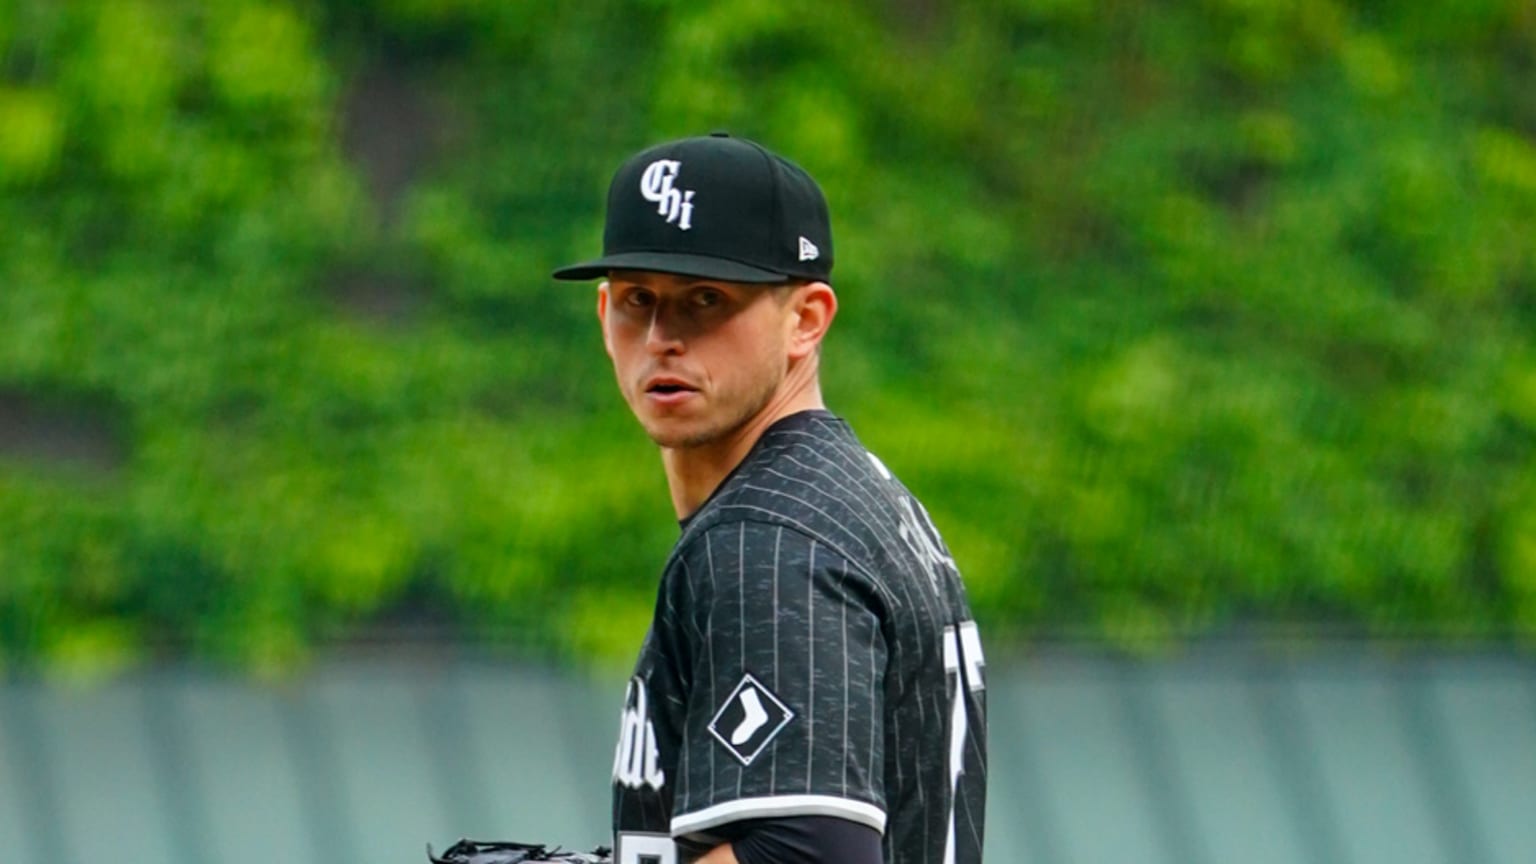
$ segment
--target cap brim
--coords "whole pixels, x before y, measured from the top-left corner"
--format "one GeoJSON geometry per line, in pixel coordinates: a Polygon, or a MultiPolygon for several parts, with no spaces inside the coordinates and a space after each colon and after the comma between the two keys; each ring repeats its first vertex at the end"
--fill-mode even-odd
{"type": "Polygon", "coordinates": [[[630,252],[615,254],[557,269],[553,273],[553,278],[561,280],[586,280],[606,277],[613,270],[635,270],[747,283],[781,283],[790,281],[790,276],[728,259],[693,254],[660,252],[630,252]]]}

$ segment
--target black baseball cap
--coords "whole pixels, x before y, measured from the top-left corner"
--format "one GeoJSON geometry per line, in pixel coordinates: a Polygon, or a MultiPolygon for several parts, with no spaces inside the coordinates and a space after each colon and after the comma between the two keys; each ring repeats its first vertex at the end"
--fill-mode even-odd
{"type": "Polygon", "coordinates": [[[754,142],[719,132],[655,145],[631,157],[616,172],[609,187],[602,257],[555,270],[554,279],[581,280],[605,277],[611,269],[632,269],[749,283],[781,283],[794,280],[829,281],[833,260],[829,213],[822,191],[812,177],[797,165],[754,142]]]}

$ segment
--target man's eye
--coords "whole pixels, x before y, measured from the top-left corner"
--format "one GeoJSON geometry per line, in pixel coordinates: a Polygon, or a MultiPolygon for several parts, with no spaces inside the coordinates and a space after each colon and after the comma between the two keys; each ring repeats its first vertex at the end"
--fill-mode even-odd
{"type": "Polygon", "coordinates": [[[625,295],[624,301],[627,306],[638,308],[646,308],[652,305],[654,300],[653,296],[649,292],[641,291],[632,291],[625,295]]]}
{"type": "Polygon", "coordinates": [[[701,307],[708,307],[715,306],[722,302],[724,298],[720,291],[713,289],[705,289],[695,292],[693,296],[694,304],[701,307]]]}

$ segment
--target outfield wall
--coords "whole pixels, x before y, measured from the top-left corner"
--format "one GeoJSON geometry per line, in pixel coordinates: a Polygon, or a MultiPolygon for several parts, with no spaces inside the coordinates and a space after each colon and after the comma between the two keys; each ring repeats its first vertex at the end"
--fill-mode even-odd
{"type": "MultiPolygon", "coordinates": [[[[1378,649],[1331,649],[1283,659],[1247,648],[1202,650],[1182,659],[1142,663],[1059,649],[992,663],[988,671],[992,745],[988,862],[1039,864],[1146,862],[1153,864],[1525,863],[1536,854],[1536,661],[1493,654],[1386,656],[1378,649]]],[[[482,660],[399,655],[331,659],[292,685],[270,687],[182,668],[163,668],[93,689],[68,689],[21,681],[0,685],[0,859],[9,864],[335,864],[339,862],[422,862],[427,841],[441,847],[461,835],[543,841],[584,848],[601,841],[621,681],[482,660]]]]}

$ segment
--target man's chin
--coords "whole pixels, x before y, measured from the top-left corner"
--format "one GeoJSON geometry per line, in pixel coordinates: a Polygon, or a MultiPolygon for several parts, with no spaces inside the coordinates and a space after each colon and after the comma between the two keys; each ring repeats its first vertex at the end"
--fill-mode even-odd
{"type": "Polygon", "coordinates": [[[702,412],[685,416],[676,415],[670,416],[640,415],[637,411],[637,417],[649,437],[660,447],[673,450],[691,450],[705,448],[727,441],[738,435],[763,409],[763,403],[759,403],[754,409],[732,416],[706,415],[702,412]]]}
{"type": "Polygon", "coordinates": [[[654,443],[661,448],[675,450],[686,450],[702,448],[716,443],[729,436],[735,427],[728,424],[702,422],[702,418],[687,420],[680,418],[647,418],[642,421],[642,427],[654,443]]]}
{"type": "Polygon", "coordinates": [[[658,446],[665,449],[682,450],[699,448],[717,441],[722,436],[715,430],[682,427],[669,425],[662,427],[648,424],[644,429],[653,442],[658,446]]]}

